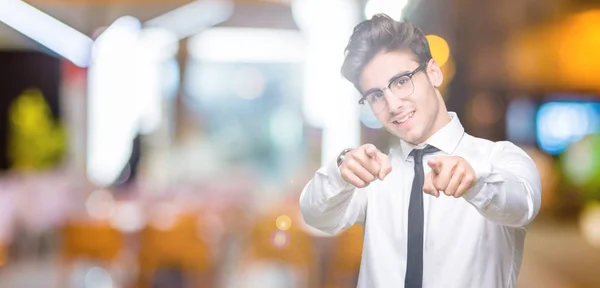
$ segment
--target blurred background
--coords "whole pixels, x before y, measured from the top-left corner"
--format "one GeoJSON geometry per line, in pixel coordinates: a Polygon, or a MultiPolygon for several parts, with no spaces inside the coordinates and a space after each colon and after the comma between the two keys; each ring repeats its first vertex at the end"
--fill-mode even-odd
{"type": "Polygon", "coordinates": [[[386,133],[368,109],[357,106],[358,94],[339,74],[343,50],[355,24],[379,12],[413,21],[426,33],[434,55],[446,75],[442,91],[450,110],[457,112],[469,134],[498,141],[508,139],[526,150],[536,163],[543,180],[543,208],[528,234],[518,287],[600,287],[600,31],[600,2],[596,0],[529,0],[513,1],[437,0],[35,0],[0,0],[0,287],[355,287],[362,246],[362,228],[357,226],[332,238],[303,225],[297,201],[302,188],[322,164],[334,158],[341,149],[369,142],[386,151],[398,141],[386,133]]]}

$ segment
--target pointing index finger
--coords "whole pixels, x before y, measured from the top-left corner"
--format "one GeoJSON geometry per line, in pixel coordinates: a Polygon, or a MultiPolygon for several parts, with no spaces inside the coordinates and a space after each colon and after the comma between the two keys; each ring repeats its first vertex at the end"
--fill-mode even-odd
{"type": "Polygon", "coordinates": [[[442,169],[442,162],[440,158],[438,157],[439,158],[432,159],[428,161],[427,162],[428,165],[432,170],[435,174],[440,174],[442,169]]]}
{"type": "Polygon", "coordinates": [[[377,158],[381,168],[379,175],[379,179],[382,180],[392,171],[390,160],[388,156],[380,152],[379,151],[377,158]]]}
{"type": "Polygon", "coordinates": [[[379,152],[377,148],[375,146],[371,145],[370,144],[367,148],[366,146],[365,152],[368,156],[374,159],[377,159],[378,153],[379,152]]]}

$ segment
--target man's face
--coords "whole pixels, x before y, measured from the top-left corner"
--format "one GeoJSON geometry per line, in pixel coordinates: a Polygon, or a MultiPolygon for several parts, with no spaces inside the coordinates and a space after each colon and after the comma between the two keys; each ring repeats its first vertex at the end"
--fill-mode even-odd
{"type": "Polygon", "coordinates": [[[444,104],[433,84],[440,86],[442,79],[441,71],[435,61],[431,60],[410,77],[401,77],[414,71],[423,63],[418,63],[412,54],[402,51],[380,52],[365,66],[360,78],[361,93],[367,95],[365,103],[369,103],[376,117],[389,132],[405,141],[416,145],[423,142],[444,125],[440,111],[444,104]]]}

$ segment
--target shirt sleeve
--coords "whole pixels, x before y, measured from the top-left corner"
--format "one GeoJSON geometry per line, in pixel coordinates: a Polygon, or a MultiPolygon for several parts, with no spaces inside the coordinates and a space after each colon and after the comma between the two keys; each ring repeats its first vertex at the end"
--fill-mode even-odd
{"type": "Polygon", "coordinates": [[[521,149],[511,142],[496,142],[489,157],[464,157],[471,165],[475,171],[477,180],[473,187],[462,196],[471,204],[485,217],[490,220],[502,225],[516,227],[523,227],[529,224],[538,214],[541,202],[541,185],[539,173],[532,159],[521,149]]]}
{"type": "Polygon", "coordinates": [[[304,188],[300,197],[300,207],[305,223],[312,227],[328,234],[336,234],[356,224],[364,225],[367,205],[367,196],[366,191],[369,187],[361,188],[357,188],[343,179],[341,175],[335,159],[318,170],[314,176],[304,188]]]}

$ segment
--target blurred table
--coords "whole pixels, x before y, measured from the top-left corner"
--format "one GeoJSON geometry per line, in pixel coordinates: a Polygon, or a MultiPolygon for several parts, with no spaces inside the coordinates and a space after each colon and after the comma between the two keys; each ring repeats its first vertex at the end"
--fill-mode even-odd
{"type": "Polygon", "coordinates": [[[596,248],[585,242],[580,233],[577,223],[559,223],[543,220],[534,222],[529,229],[526,240],[523,263],[519,280],[519,287],[526,288],[542,287],[549,288],[585,288],[600,287],[600,249],[596,248]]]}

